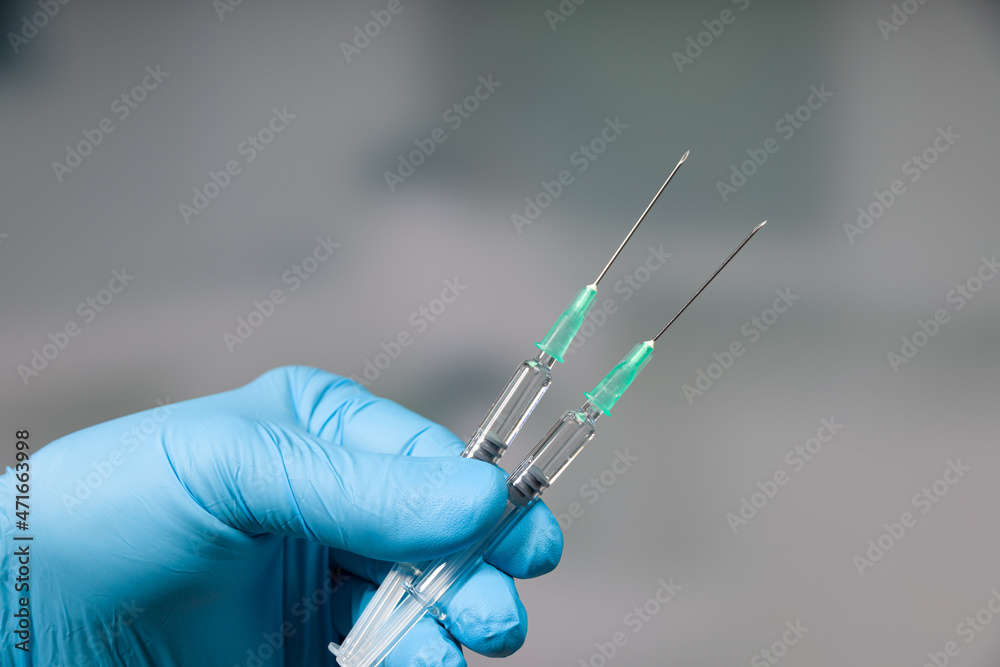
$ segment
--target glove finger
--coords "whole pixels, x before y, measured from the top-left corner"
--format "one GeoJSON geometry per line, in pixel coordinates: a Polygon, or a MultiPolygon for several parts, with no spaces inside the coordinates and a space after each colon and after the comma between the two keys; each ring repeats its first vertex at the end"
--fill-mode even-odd
{"type": "Polygon", "coordinates": [[[459,646],[444,628],[429,615],[425,615],[416,624],[396,645],[382,664],[386,667],[412,667],[416,665],[425,665],[437,667],[466,667],[467,663],[459,646]]]}
{"type": "Polygon", "coordinates": [[[419,456],[447,456],[460,454],[466,444],[445,428],[389,400],[375,396],[357,382],[319,369],[297,366],[288,366],[269,371],[242,389],[253,394],[262,394],[270,400],[280,400],[294,415],[294,421],[305,430],[323,440],[367,452],[419,456]]]}
{"type": "Polygon", "coordinates": [[[331,598],[332,617],[334,629],[342,639],[346,637],[362,611],[374,594],[376,586],[370,582],[356,576],[347,576],[333,592],[331,598]]]}
{"type": "Polygon", "coordinates": [[[367,557],[354,553],[337,549],[330,549],[330,559],[334,567],[338,567],[348,572],[352,575],[377,585],[381,583],[395,564],[393,561],[385,561],[367,557]]]}
{"type": "Polygon", "coordinates": [[[496,466],[457,457],[422,457],[383,455],[334,446],[296,428],[239,416],[210,416],[169,425],[162,442],[179,480],[201,506],[229,526],[254,534],[269,533],[305,538],[328,546],[387,561],[430,559],[462,548],[498,521],[507,500],[503,474],[496,466]]]}
{"type": "MultiPolygon", "coordinates": [[[[524,579],[540,576],[552,571],[560,561],[564,543],[561,528],[549,509],[542,502],[538,502],[530,509],[500,543],[487,552],[484,560],[513,578],[524,579]]],[[[378,585],[385,578],[394,563],[365,557],[346,551],[332,550],[331,561],[356,576],[378,585]]]]}
{"type": "MultiPolygon", "coordinates": [[[[466,662],[458,645],[445,629],[431,617],[425,615],[400,641],[382,664],[385,667],[409,667],[413,665],[440,665],[444,667],[466,667],[466,662]]],[[[342,587],[334,592],[331,599],[334,607],[334,629],[344,638],[375,593],[375,584],[356,578],[349,578],[342,587]]]]}
{"type": "Polygon", "coordinates": [[[523,645],[527,630],[527,613],[518,596],[514,582],[511,578],[487,563],[482,563],[473,574],[452,596],[444,606],[445,615],[444,626],[461,644],[476,652],[489,657],[505,657],[515,652],[523,645]]]}
{"type": "MultiPolygon", "coordinates": [[[[464,660],[456,663],[448,662],[461,657],[457,642],[480,654],[491,657],[505,657],[519,649],[525,640],[527,625],[527,614],[518,596],[513,580],[489,564],[481,563],[477,569],[444,605],[445,618],[443,626],[428,615],[424,616],[390,653],[385,665],[436,664],[465,664],[464,660]],[[418,663],[417,657],[430,661],[418,663]]],[[[348,585],[342,586],[332,594],[332,603],[337,609],[334,614],[335,628],[343,637],[347,635],[349,619],[352,625],[374,594],[375,584],[353,577],[348,585]]]]}
{"type": "MultiPolygon", "coordinates": [[[[459,454],[465,446],[450,432],[393,402],[373,396],[366,389],[350,380],[313,368],[291,367],[277,370],[275,381],[288,383],[290,394],[296,397],[295,404],[300,423],[319,437],[331,436],[333,440],[367,451],[389,453],[408,453],[421,456],[459,454]],[[339,411],[340,418],[328,417],[331,410],[339,411]]],[[[553,515],[544,504],[540,503],[533,507],[515,529],[487,557],[487,561],[514,577],[527,578],[543,575],[554,569],[561,557],[563,542],[561,531],[553,515]]],[[[377,583],[384,577],[391,565],[384,563],[358,564],[356,572],[377,583]]]]}
{"type": "Polygon", "coordinates": [[[484,556],[486,561],[511,577],[523,579],[537,577],[552,571],[558,564],[561,558],[563,547],[563,535],[557,520],[549,509],[543,502],[539,501],[527,511],[521,519],[501,541],[484,556]]]}

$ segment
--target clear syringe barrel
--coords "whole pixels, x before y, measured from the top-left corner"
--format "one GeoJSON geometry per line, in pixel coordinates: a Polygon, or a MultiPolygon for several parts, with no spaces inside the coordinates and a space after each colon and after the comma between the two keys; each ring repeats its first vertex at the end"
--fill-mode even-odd
{"type": "Polygon", "coordinates": [[[551,369],[556,358],[541,350],[535,358],[524,361],[515,372],[468,443],[461,456],[496,464],[514,439],[544,394],[551,382],[551,369]]]}
{"type": "Polygon", "coordinates": [[[383,624],[370,629],[371,637],[359,637],[351,655],[337,660],[345,667],[372,667],[382,661],[409,630],[428,612],[441,620],[445,620],[444,605],[450,597],[477,569],[485,553],[501,541],[595,435],[595,421],[602,411],[588,402],[581,409],[566,412],[534,449],[507,478],[508,502],[500,521],[488,535],[464,551],[432,562],[418,575],[403,583],[406,594],[383,624]]]}
{"type": "MultiPolygon", "coordinates": [[[[524,361],[514,373],[463,451],[461,456],[495,464],[500,460],[551,383],[551,368],[556,359],[545,351],[540,351],[535,358],[524,361]]],[[[357,638],[365,635],[371,626],[380,624],[398,603],[405,593],[403,582],[425,570],[427,563],[401,563],[394,566],[365,608],[341,645],[331,644],[330,648],[339,658],[348,661],[356,650],[357,638]]]]}
{"type": "Polygon", "coordinates": [[[508,477],[508,497],[512,502],[519,496],[525,504],[532,504],[559,476],[593,437],[595,433],[595,422],[601,414],[600,410],[588,401],[580,410],[571,410],[564,413],[543,438],[508,477]]]}

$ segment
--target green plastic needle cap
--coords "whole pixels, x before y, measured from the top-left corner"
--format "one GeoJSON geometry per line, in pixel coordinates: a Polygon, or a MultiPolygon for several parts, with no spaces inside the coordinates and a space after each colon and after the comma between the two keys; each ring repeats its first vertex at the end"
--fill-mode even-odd
{"type": "Polygon", "coordinates": [[[559,362],[563,362],[563,357],[587,316],[596,297],[597,287],[593,284],[581,289],[569,306],[559,318],[542,341],[536,343],[536,347],[553,357],[559,362]]]}
{"type": "Polygon", "coordinates": [[[585,393],[586,398],[606,415],[610,415],[610,410],[631,384],[651,358],[653,353],[654,344],[652,340],[637,344],[621,362],[590,392],[585,393]]]}

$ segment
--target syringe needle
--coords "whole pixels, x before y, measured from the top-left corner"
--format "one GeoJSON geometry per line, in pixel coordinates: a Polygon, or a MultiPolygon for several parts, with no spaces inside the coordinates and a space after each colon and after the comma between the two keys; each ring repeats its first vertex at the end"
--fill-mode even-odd
{"type": "Polygon", "coordinates": [[[597,286],[621,252],[688,156],[691,151],[687,150],[659,190],[636,222],[595,281],[581,289],[569,306],[557,320],[548,333],[536,346],[543,352],[557,361],[561,362],[571,343],[577,335],[595,300],[597,292],[597,286]]]}
{"type": "Polygon", "coordinates": [[[591,405],[605,414],[610,414],[611,409],[635,379],[639,373],[652,357],[655,342],[691,304],[734,257],[764,225],[766,221],[758,225],[749,235],[728,257],[702,286],[654,338],[635,345],[625,358],[590,392],[584,393],[591,405]]]}
{"type": "Polygon", "coordinates": [[[644,219],[668,185],[680,167],[686,160],[689,155],[690,151],[687,151],[681,158],[664,183],[641,215],[633,226],[630,231],[596,279],[592,284],[598,285],[626,245],[644,219]]]}
{"type": "Polygon", "coordinates": [[[766,220],[758,225],[718,268],[701,287],[675,315],[651,341],[655,342],[691,304],[735,256],[766,223],[766,220]]]}

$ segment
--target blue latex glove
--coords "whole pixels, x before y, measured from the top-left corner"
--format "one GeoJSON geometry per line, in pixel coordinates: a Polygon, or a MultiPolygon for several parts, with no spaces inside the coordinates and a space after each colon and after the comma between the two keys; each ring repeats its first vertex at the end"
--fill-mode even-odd
{"type": "MultiPolygon", "coordinates": [[[[273,370],[240,389],[124,417],[74,433],[41,449],[31,458],[30,583],[33,640],[30,659],[12,647],[13,572],[18,570],[12,541],[15,482],[10,469],[0,480],[4,665],[68,666],[247,667],[336,664],[326,644],[341,640],[393,560],[421,561],[455,551],[485,534],[497,522],[506,501],[504,474],[494,466],[458,457],[464,444],[447,430],[387,400],[376,397],[353,381],[311,368],[289,367],[273,370]]],[[[540,503],[452,601],[447,628],[426,616],[387,659],[385,665],[465,665],[459,644],[490,656],[504,656],[518,649],[525,637],[526,617],[510,576],[532,577],[552,570],[561,556],[562,536],[553,515],[540,503]]]]}

